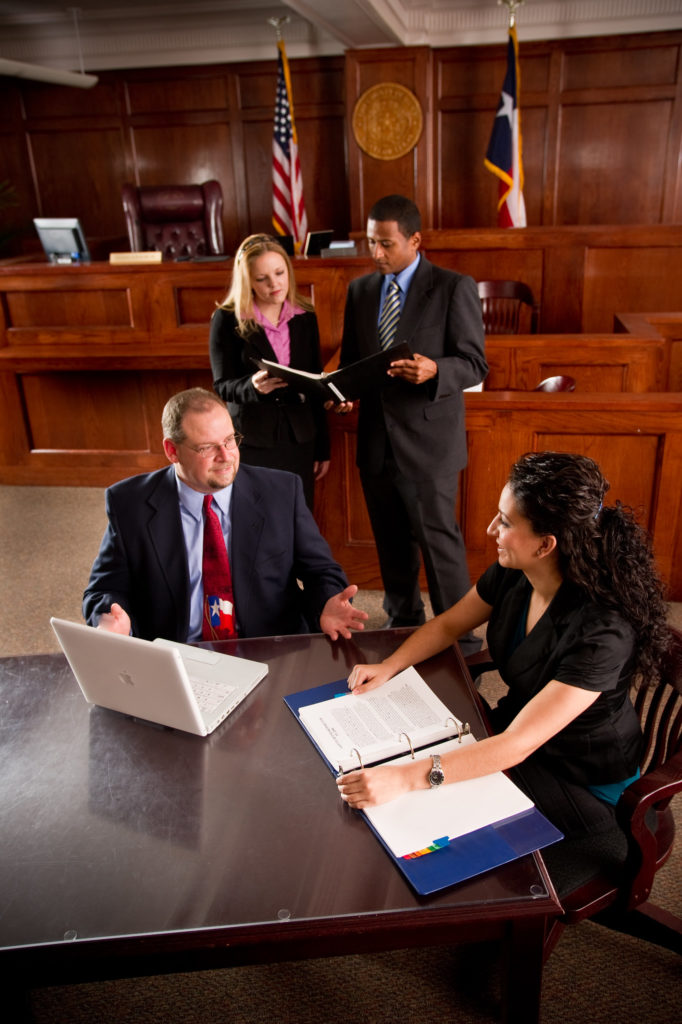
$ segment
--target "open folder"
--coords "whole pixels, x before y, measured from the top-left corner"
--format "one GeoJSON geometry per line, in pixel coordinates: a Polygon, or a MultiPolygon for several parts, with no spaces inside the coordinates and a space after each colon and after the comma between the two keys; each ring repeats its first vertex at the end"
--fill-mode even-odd
{"type": "MultiPolygon", "coordinates": [[[[480,778],[447,784],[433,789],[410,792],[386,804],[360,812],[416,892],[427,895],[547,846],[564,837],[535,807],[530,799],[501,771],[480,778]]],[[[461,722],[444,706],[413,667],[407,669],[379,688],[361,695],[348,694],[346,679],[287,696],[285,701],[334,775],[378,763],[398,763],[412,757],[423,760],[425,776],[431,766],[430,756],[476,742],[465,723],[461,722]]]]}
{"type": "Polygon", "coordinates": [[[391,362],[401,359],[412,359],[412,354],[407,341],[380,351],[349,365],[331,372],[314,373],[296,369],[269,360],[253,358],[253,362],[261,369],[267,370],[272,377],[279,377],[297,390],[316,396],[323,400],[332,400],[336,403],[361,398],[363,393],[369,389],[376,387],[381,377],[385,376],[391,362]]]}

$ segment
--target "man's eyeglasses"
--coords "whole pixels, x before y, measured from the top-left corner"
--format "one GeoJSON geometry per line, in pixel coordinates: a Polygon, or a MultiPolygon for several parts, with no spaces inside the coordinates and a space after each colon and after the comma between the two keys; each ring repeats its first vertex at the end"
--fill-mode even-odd
{"type": "Polygon", "coordinates": [[[239,448],[245,436],[239,433],[234,433],[221,442],[200,445],[196,446],[185,443],[185,445],[204,459],[208,459],[219,455],[223,449],[230,451],[239,448]]]}

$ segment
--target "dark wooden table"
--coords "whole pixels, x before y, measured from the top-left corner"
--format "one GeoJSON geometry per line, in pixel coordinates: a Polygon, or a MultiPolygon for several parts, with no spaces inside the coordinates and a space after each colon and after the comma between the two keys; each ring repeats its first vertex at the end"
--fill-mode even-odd
{"type": "MultiPolygon", "coordinates": [[[[369,632],[334,644],[321,635],[237,641],[221,645],[226,651],[269,663],[269,674],[238,710],[207,739],[150,726],[86,704],[62,655],[14,657],[0,660],[2,835],[0,862],[0,962],[19,993],[41,985],[421,946],[497,939],[506,951],[505,1009],[508,1020],[535,1021],[539,1012],[544,927],[561,910],[539,855],[529,856],[428,898],[416,896],[359,814],[340,802],[332,776],[281,698],[288,693],[345,677],[355,661],[375,661],[388,654],[406,630],[369,632]]],[[[448,652],[419,666],[430,685],[479,738],[486,734],[470,679],[458,652],[448,652]]]]}

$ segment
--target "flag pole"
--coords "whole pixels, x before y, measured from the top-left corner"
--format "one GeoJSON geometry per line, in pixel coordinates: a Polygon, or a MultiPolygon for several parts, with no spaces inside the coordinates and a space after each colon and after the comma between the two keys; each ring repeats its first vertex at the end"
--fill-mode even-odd
{"type": "Polygon", "coordinates": [[[515,23],[516,10],[525,3],[525,0],[497,0],[498,6],[504,6],[508,8],[509,16],[509,27],[510,29],[514,27],[515,23]]]}
{"type": "Polygon", "coordinates": [[[267,22],[275,29],[277,37],[278,71],[273,140],[273,208],[272,223],[277,235],[292,235],[295,252],[300,253],[307,236],[307,219],[303,194],[303,187],[298,147],[298,139],[295,122],[291,79],[284,41],[282,35],[282,26],[290,21],[289,15],[268,18],[267,22]]]}
{"type": "Polygon", "coordinates": [[[267,23],[271,25],[275,30],[278,44],[282,39],[281,25],[290,23],[290,16],[288,15],[278,17],[272,17],[267,19],[267,23]]]}
{"type": "Polygon", "coordinates": [[[523,192],[524,179],[522,153],[521,123],[519,106],[520,92],[520,72],[518,58],[518,45],[515,22],[517,10],[526,0],[497,0],[499,6],[507,6],[509,18],[506,73],[484,163],[485,167],[498,178],[497,220],[500,227],[525,227],[527,222],[523,192]]]}

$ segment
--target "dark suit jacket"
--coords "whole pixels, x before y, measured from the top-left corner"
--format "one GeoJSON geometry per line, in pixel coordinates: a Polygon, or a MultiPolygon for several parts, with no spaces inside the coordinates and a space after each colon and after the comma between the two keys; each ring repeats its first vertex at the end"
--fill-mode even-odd
{"type": "MultiPolygon", "coordinates": [[[[304,500],[300,479],[293,474],[241,465],[233,484],[231,560],[234,593],[240,637],[318,632],[320,614],[328,598],[348,586],[344,572],[334,560],[304,500]],[[305,589],[301,590],[296,580],[302,580],[305,589]]],[[[187,639],[189,616],[189,579],[174,468],[169,468],[123,480],[106,490],[106,504],[109,522],[84,595],[83,615],[94,626],[115,600],[130,614],[134,635],[149,639],[162,637],[183,642],[187,639]]]]}
{"type": "MultiPolygon", "coordinates": [[[[238,334],[236,318],[232,312],[219,308],[214,313],[210,323],[209,351],[215,391],[226,403],[236,430],[244,434],[248,445],[256,447],[275,447],[282,419],[287,422],[296,441],[300,443],[315,440],[314,458],[321,461],[329,459],[329,440],[326,416],[322,403],[307,398],[303,401],[294,388],[279,389],[267,395],[258,394],[250,379],[258,369],[251,359],[258,358],[278,361],[264,330],[260,327],[245,339],[238,334]]],[[[289,322],[290,342],[290,366],[317,374],[322,371],[317,320],[314,313],[306,311],[293,317],[289,322]]]]}
{"type": "MultiPolygon", "coordinates": [[[[407,341],[412,351],[433,359],[438,365],[438,377],[420,386],[389,378],[374,397],[363,397],[359,405],[357,465],[370,472],[378,472],[382,468],[388,435],[397,465],[404,474],[416,479],[438,475],[453,475],[466,464],[466,444],[462,390],[480,383],[488,372],[484,351],[484,333],[477,287],[473,279],[433,265],[423,256],[410,284],[393,343],[407,341]]],[[[377,272],[350,282],[347,298],[340,365],[346,365],[378,351],[378,322],[382,275],[377,272]]]]}

